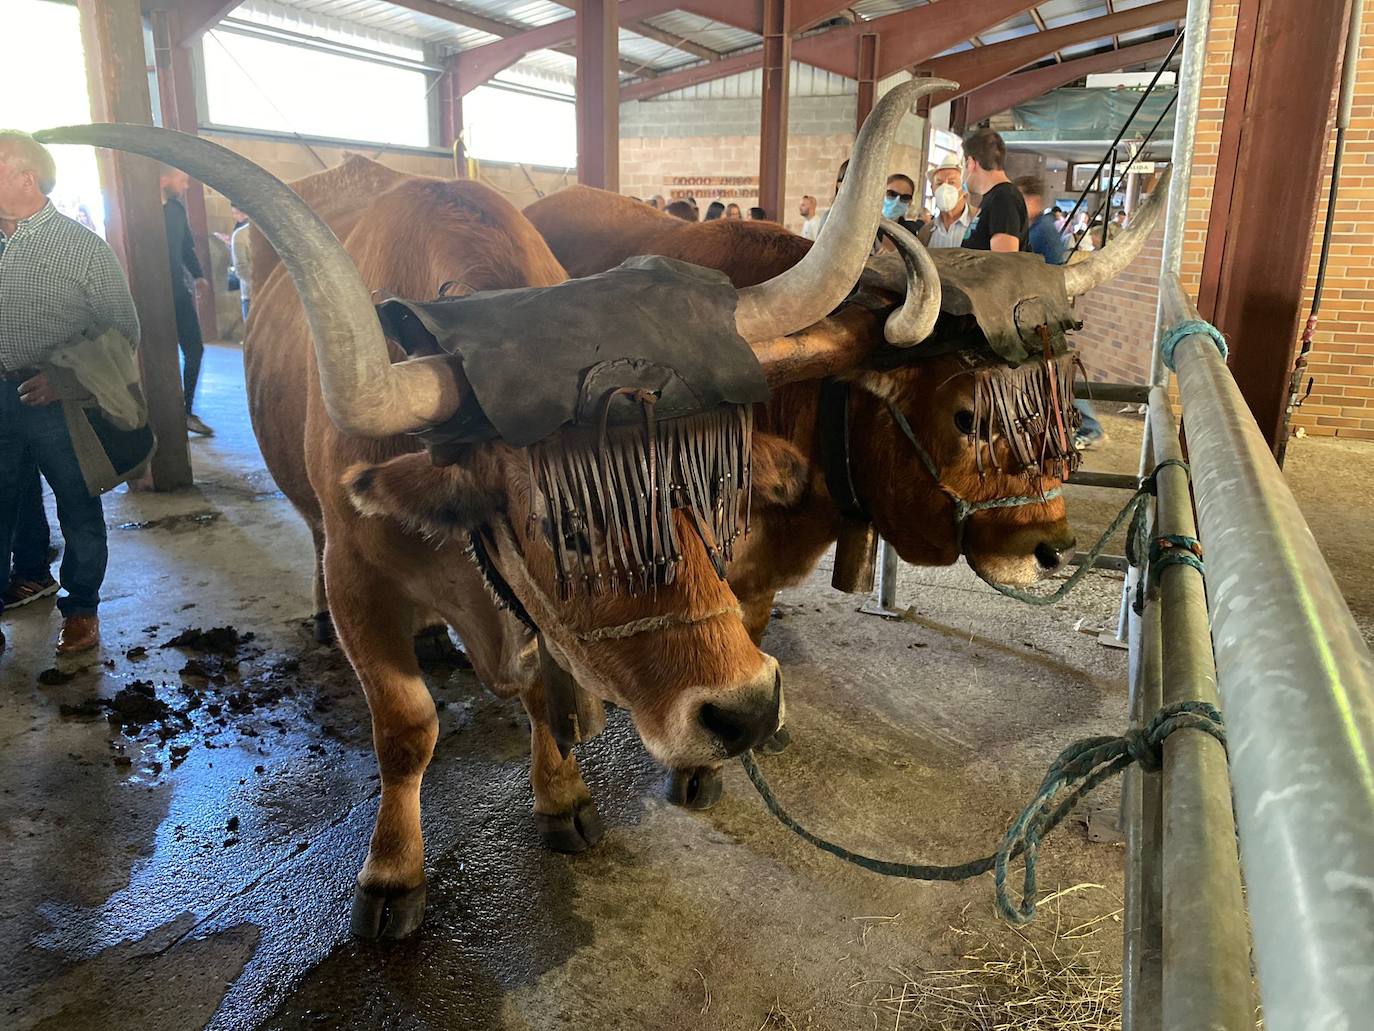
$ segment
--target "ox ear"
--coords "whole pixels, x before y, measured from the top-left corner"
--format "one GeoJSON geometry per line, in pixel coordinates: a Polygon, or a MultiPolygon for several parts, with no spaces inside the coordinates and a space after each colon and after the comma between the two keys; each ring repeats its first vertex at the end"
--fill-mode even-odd
{"type": "Polygon", "coordinates": [[[466,539],[467,534],[487,523],[493,515],[504,509],[503,497],[481,483],[473,471],[462,465],[433,466],[427,452],[406,455],[381,464],[354,464],[343,476],[342,483],[353,506],[364,516],[390,518],[402,524],[406,529],[437,540],[466,539]]]}
{"type": "Polygon", "coordinates": [[[796,504],[809,485],[810,465],[800,450],[787,439],[754,431],[751,444],[751,490],[754,503],[763,506],[786,508],[796,504]]]}

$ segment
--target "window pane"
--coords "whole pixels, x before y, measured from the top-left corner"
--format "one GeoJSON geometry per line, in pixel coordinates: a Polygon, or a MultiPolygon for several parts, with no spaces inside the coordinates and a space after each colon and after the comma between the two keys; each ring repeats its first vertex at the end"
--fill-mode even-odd
{"type": "MultiPolygon", "coordinates": [[[[28,131],[91,121],[77,7],[40,0],[7,0],[5,7],[6,23],[23,27],[24,37],[42,45],[11,45],[0,64],[0,127],[28,131]]],[[[50,148],[57,166],[57,185],[51,197],[56,208],[79,220],[83,211],[90,217],[84,220],[103,235],[104,215],[94,148],[82,146],[54,146],[50,148]]]]}
{"type": "Polygon", "coordinates": [[[524,163],[564,168],[576,166],[576,125],[574,103],[495,87],[479,86],[463,98],[464,136],[467,153],[475,159],[524,163]]]}
{"type": "Polygon", "coordinates": [[[425,73],[243,35],[225,29],[207,33],[203,50],[209,122],[213,124],[400,145],[429,146],[427,84],[425,73]]]}

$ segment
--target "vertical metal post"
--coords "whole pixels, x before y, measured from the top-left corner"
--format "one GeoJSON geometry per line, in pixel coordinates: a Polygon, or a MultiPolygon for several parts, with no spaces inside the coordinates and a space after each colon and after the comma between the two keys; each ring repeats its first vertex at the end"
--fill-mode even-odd
{"type": "Polygon", "coordinates": [[[576,15],[576,102],[578,183],[616,192],[619,188],[618,161],[619,150],[618,9],[617,0],[582,0],[576,15]]]}
{"type": "Polygon", "coordinates": [[[444,71],[437,86],[439,122],[439,145],[451,151],[454,157],[456,177],[464,177],[466,165],[462,141],[463,117],[461,81],[461,54],[455,54],[448,57],[444,64],[444,71]]]}
{"type": "Polygon", "coordinates": [[[877,71],[879,55],[880,35],[876,33],[862,33],[858,40],[858,78],[856,100],[856,114],[855,133],[860,132],[864,122],[876,102],[877,71]]]}
{"type": "Polygon", "coordinates": [[[891,612],[896,612],[896,599],[899,558],[894,547],[885,540],[881,540],[879,546],[880,569],[879,574],[879,602],[882,609],[891,612]]]}
{"type": "Polygon", "coordinates": [[[791,0],[763,0],[763,55],[759,189],[759,204],[769,219],[782,223],[785,206],[791,34],[791,0]]]}
{"type": "MultiPolygon", "coordinates": [[[[1124,773],[1122,803],[1125,838],[1125,900],[1123,974],[1123,1031],[1156,1031],[1160,1026],[1162,979],[1162,933],[1163,883],[1161,859],[1164,838],[1160,774],[1147,772],[1134,763],[1124,773]]],[[[1162,705],[1162,662],[1159,605],[1151,605],[1134,625],[1136,668],[1131,687],[1130,724],[1137,728],[1162,705]]]]}
{"type": "MultiPolygon", "coordinates": [[[[1163,1007],[1161,1027],[1166,1031],[1185,1031],[1198,1027],[1228,1031],[1254,1028],[1249,945],[1237,851],[1226,753],[1220,743],[1200,731],[1186,730],[1170,735],[1165,744],[1162,777],[1165,834],[1163,844],[1163,1007]]],[[[1219,706],[1203,577],[1193,568],[1175,564],[1162,568],[1157,585],[1162,639],[1169,643],[1162,653],[1163,704],[1195,700],[1219,706]]],[[[1158,471],[1155,535],[1196,536],[1188,474],[1172,464],[1158,471]]],[[[1157,387],[1151,392],[1150,416],[1155,464],[1182,458],[1177,426],[1164,388],[1157,387]]]]}

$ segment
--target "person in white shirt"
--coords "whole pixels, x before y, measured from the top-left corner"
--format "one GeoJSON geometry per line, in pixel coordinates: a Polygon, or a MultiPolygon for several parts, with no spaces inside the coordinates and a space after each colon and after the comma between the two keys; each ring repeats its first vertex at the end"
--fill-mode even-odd
{"type": "Polygon", "coordinates": [[[922,242],[929,248],[941,248],[960,247],[969,229],[973,213],[962,185],[963,169],[952,155],[930,172],[929,176],[934,195],[935,216],[927,225],[920,235],[922,242]]]}
{"type": "Polygon", "coordinates": [[[817,212],[817,202],[815,197],[806,195],[801,198],[799,206],[799,213],[803,220],[800,236],[812,240],[817,239],[822,221],[817,212]]]}

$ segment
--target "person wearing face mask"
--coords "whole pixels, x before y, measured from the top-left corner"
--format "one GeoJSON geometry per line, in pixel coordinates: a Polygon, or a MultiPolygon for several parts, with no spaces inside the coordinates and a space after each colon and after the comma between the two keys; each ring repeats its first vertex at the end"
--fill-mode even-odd
{"type": "Polygon", "coordinates": [[[948,248],[961,246],[970,226],[972,212],[960,184],[962,176],[962,170],[958,162],[951,156],[930,172],[929,177],[934,193],[934,205],[936,213],[921,235],[923,243],[929,248],[948,248]]]}
{"type": "MultiPolygon", "coordinates": [[[[924,224],[904,217],[908,214],[915,192],[914,181],[907,175],[900,173],[891,174],[887,181],[882,210],[883,218],[896,222],[905,229],[919,236],[924,224]]],[[[888,249],[894,249],[894,245],[879,233],[874,243],[873,252],[888,249]]]]}

